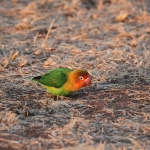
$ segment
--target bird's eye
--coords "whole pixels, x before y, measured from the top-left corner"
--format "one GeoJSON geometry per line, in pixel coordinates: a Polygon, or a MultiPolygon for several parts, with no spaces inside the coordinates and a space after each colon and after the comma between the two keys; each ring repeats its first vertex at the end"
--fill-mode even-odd
{"type": "Polygon", "coordinates": [[[82,80],[85,79],[81,76],[79,77],[81,81],[82,80]]]}

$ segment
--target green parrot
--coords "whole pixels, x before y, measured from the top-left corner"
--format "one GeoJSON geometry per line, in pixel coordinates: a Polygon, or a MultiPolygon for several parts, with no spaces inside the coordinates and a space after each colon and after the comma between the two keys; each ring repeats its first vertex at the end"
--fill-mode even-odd
{"type": "Polygon", "coordinates": [[[82,69],[78,69],[74,70],[67,68],[59,68],[51,70],[50,70],[45,74],[41,76],[33,77],[31,79],[36,82],[40,84],[42,86],[47,89],[47,93],[48,92],[55,96],[68,95],[80,89],[81,88],[91,84],[91,81],[89,73],[86,70],[82,69]]]}

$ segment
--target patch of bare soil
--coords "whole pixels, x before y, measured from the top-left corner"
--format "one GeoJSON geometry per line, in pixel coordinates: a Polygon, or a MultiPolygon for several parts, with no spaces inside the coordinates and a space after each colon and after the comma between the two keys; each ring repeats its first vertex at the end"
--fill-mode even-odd
{"type": "Polygon", "coordinates": [[[150,49],[150,24],[149,1],[133,0],[62,0],[18,0],[6,1],[2,0],[0,3],[0,150],[15,150],[26,149],[30,150],[57,149],[89,150],[136,149],[150,150],[150,49]],[[49,70],[57,67],[82,68],[87,69],[92,77],[92,86],[78,91],[67,97],[61,97],[57,100],[40,86],[30,80],[31,76],[36,76],[45,73],[49,70]]]}

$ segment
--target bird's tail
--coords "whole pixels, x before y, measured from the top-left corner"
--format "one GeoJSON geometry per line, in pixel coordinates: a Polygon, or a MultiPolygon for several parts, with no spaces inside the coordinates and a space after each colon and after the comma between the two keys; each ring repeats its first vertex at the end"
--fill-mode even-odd
{"type": "Polygon", "coordinates": [[[38,82],[40,82],[41,76],[37,76],[35,77],[31,77],[31,80],[38,82]]]}

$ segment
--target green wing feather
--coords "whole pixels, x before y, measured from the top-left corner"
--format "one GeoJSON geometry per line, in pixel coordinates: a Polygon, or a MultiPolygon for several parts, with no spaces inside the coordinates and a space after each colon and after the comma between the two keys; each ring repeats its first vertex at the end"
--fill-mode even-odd
{"type": "Polygon", "coordinates": [[[48,73],[44,74],[44,75],[32,78],[32,80],[37,82],[43,85],[51,87],[58,88],[62,87],[67,81],[68,74],[72,71],[71,69],[67,68],[60,68],[56,69],[48,71],[48,73]]]}

